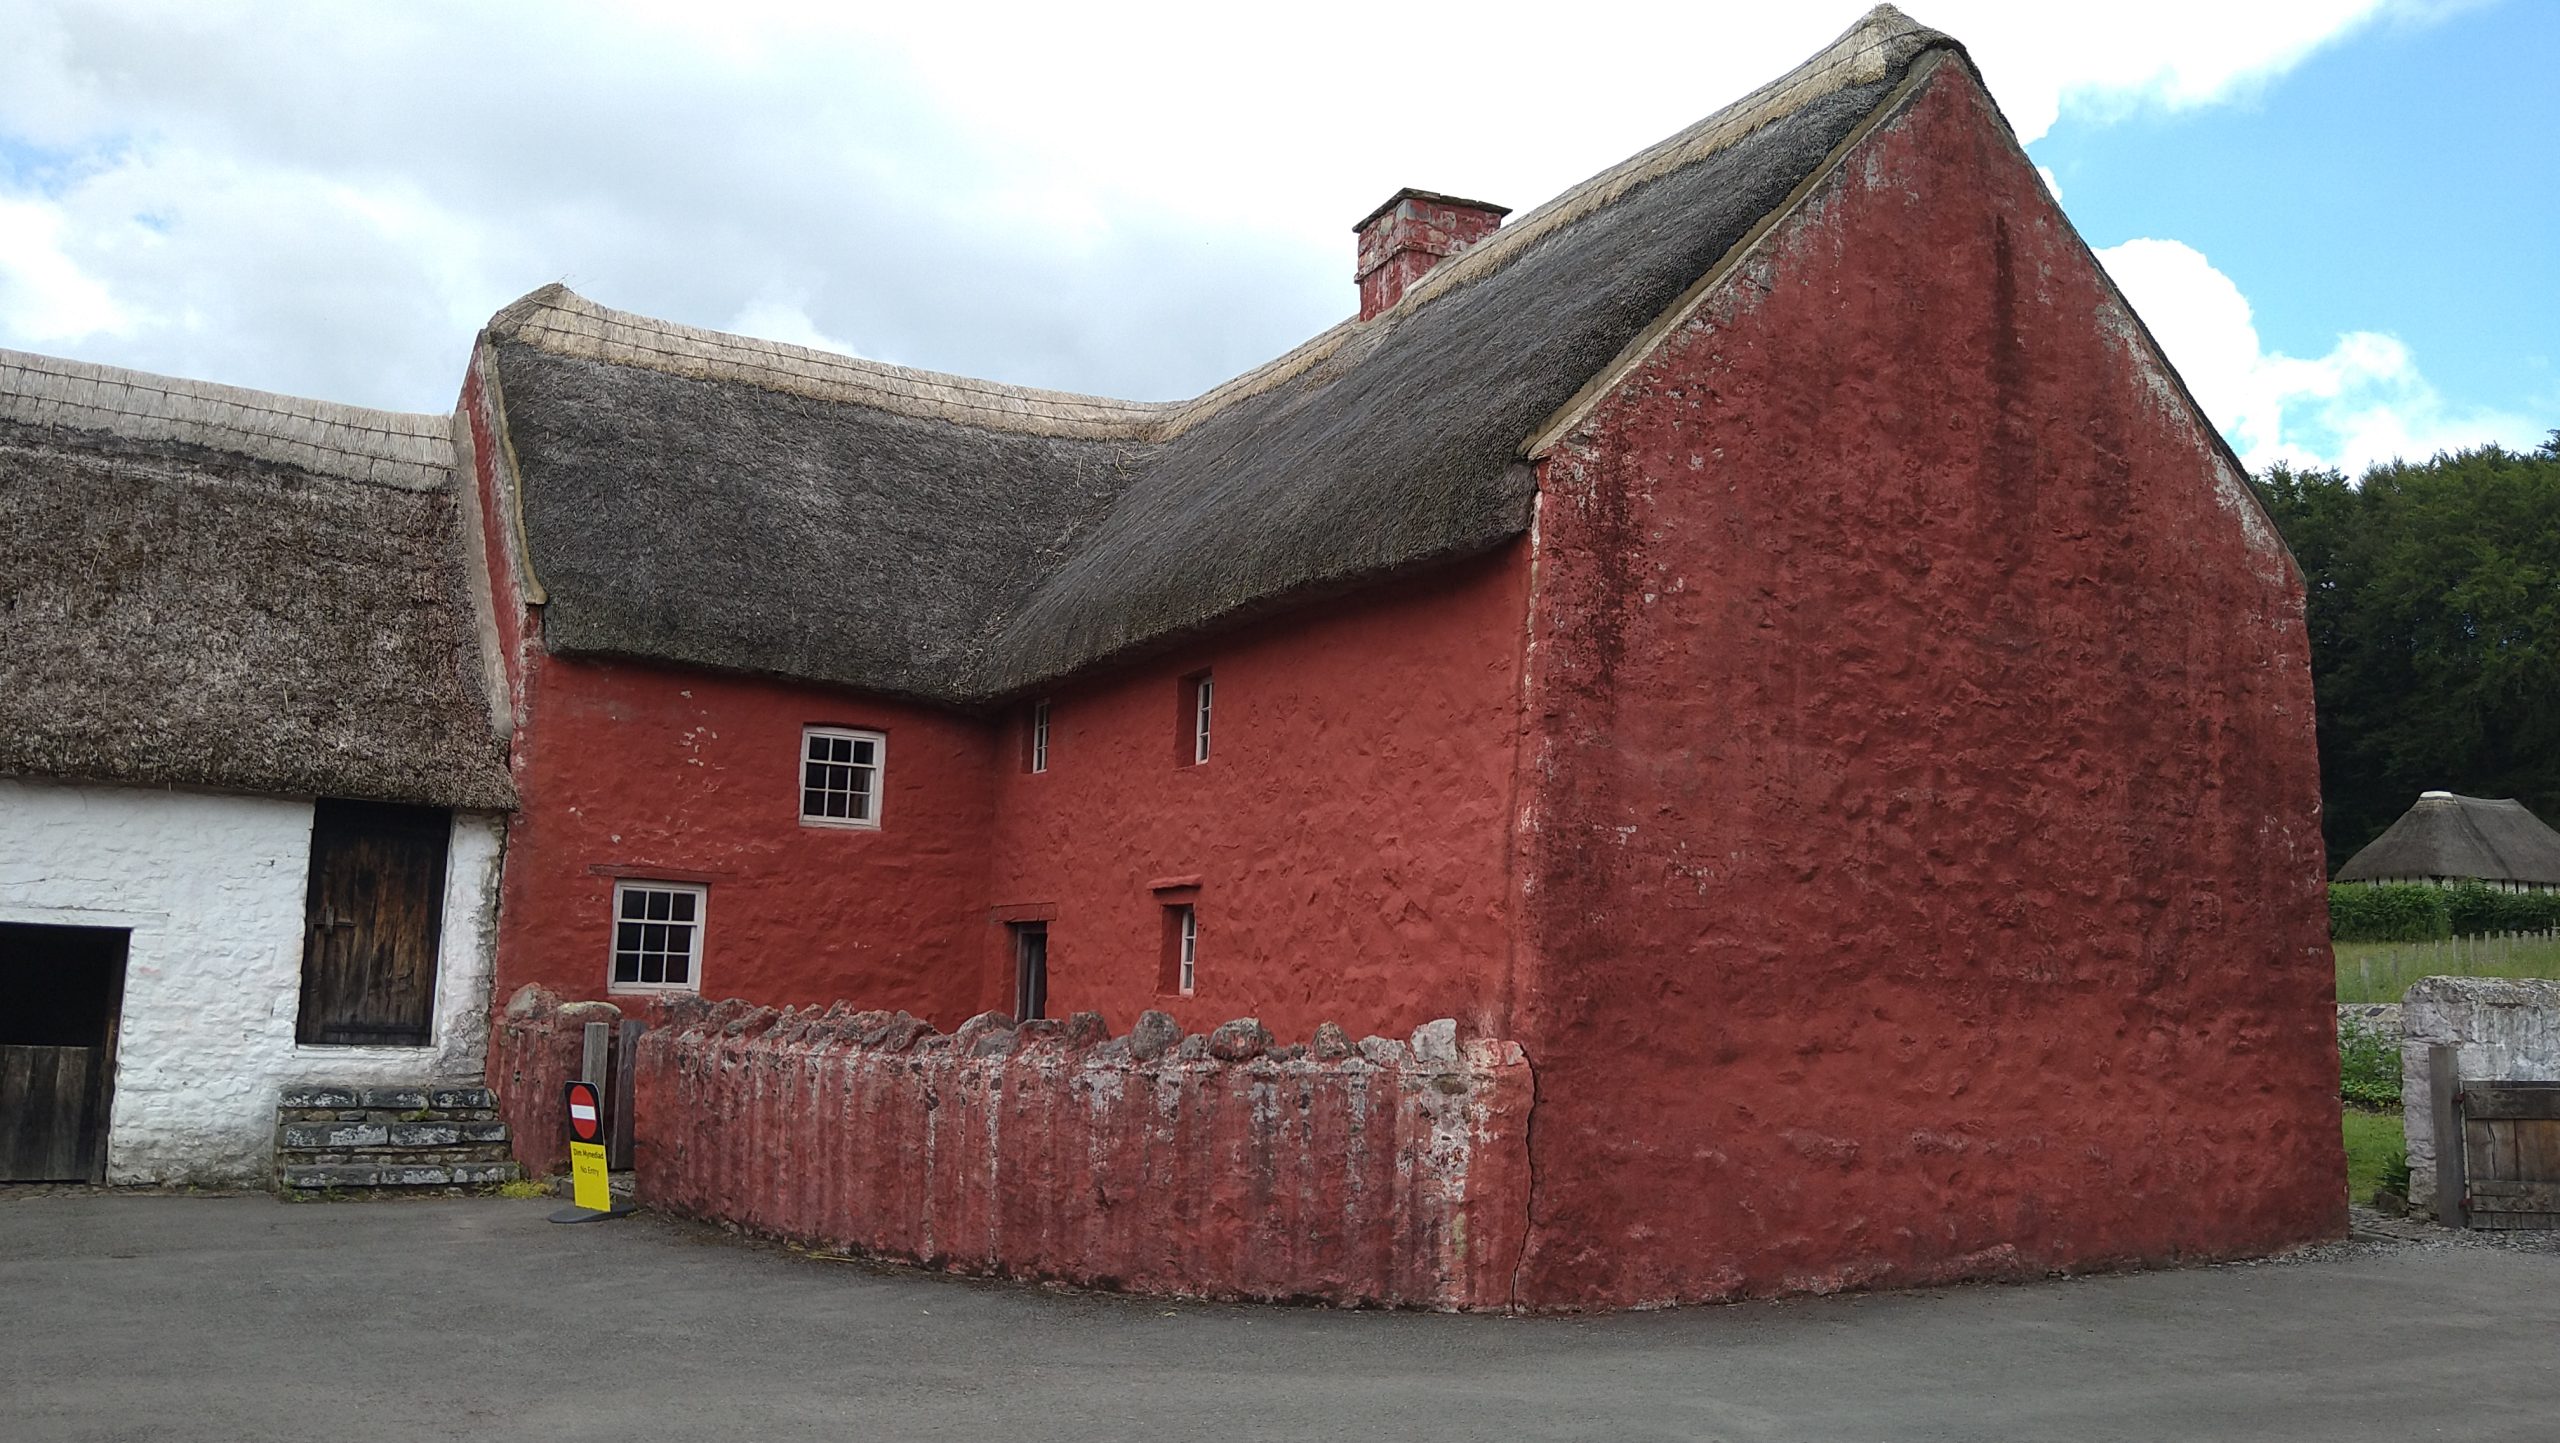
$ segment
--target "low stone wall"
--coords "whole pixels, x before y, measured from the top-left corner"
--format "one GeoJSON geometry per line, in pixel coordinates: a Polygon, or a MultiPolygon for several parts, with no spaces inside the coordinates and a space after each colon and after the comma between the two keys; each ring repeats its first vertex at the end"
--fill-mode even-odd
{"type": "Polygon", "coordinates": [[[2412,1210],[2432,1213],[2435,1150],[2428,1050],[2436,1044],[2457,1047],[2457,1073],[2462,1079],[2560,1080],[2560,981],[2428,976],[2411,985],[2401,1006],[2404,1132],[2412,1180],[2412,1210]]]}
{"type": "Polygon", "coordinates": [[[2392,1003],[2339,1003],[2336,1010],[2342,1036],[2351,1020],[2366,1031],[2397,1041],[2402,1037],[2402,1004],[2392,1003]]]}
{"type": "Polygon", "coordinates": [[[491,1026],[487,1081],[497,1095],[497,1114],[507,1125],[515,1158],[529,1176],[541,1177],[565,1171],[567,1160],[563,1095],[567,1083],[578,1078],[583,1060],[584,1026],[591,1022],[619,1022],[621,1010],[608,1002],[564,1002],[539,985],[520,988],[491,1026]]]}
{"type": "Polygon", "coordinates": [[[1506,1307],[1526,1227],[1531,1070],[1516,1043],[1457,1041],[1453,1022],[1432,1022],[1404,1041],[1371,1037],[1355,1043],[1328,1023],[1309,1044],[1280,1047],[1250,1018],[1187,1037],[1164,1013],[1147,1012],[1128,1037],[1108,1037],[1097,1014],[1020,1025],[989,1013],[944,1036],[906,1013],[775,1011],[733,1002],[675,1009],[641,1040],[636,1071],[637,1170],[642,1202],[776,1237],[969,1272],[1037,1277],[1157,1293],[1466,1309],[1506,1307]]]}

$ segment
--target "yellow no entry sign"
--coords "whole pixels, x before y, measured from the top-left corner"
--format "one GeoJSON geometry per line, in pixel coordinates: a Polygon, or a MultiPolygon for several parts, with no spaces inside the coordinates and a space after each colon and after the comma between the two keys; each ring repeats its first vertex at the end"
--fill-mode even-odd
{"type": "Polygon", "coordinates": [[[611,1198],[606,1153],[600,1144],[572,1142],[569,1146],[573,1183],[573,1201],[578,1208],[598,1212],[611,1211],[611,1198]]]}
{"type": "Polygon", "coordinates": [[[621,1215],[629,1208],[617,1210],[612,1203],[606,1151],[602,1141],[604,1133],[603,1112],[599,1089],[592,1082],[572,1081],[565,1090],[565,1107],[571,1164],[574,1206],[551,1214],[551,1222],[580,1222],[621,1215]]]}

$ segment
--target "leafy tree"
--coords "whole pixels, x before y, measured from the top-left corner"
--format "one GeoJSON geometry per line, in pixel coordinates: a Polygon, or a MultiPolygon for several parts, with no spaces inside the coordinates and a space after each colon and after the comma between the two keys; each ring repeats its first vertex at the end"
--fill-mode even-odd
{"type": "Polygon", "coordinates": [[[2491,446],[2373,467],[2358,484],[2335,471],[2275,467],[2258,480],[2258,490],[2305,572],[2330,864],[2336,867],[2386,827],[2426,788],[2518,799],[2547,821],[2560,822],[2560,429],[2531,454],[2491,446]]]}

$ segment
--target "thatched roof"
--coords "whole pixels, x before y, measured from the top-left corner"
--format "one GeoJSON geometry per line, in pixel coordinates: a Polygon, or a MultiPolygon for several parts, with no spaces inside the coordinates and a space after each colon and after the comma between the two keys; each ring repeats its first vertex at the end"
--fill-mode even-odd
{"type": "Polygon", "coordinates": [[[2353,856],[2336,874],[2340,882],[2406,879],[2475,879],[2560,887],[2560,834],[2513,799],[2485,799],[2428,791],[2383,834],[2353,856]]]}
{"type": "Polygon", "coordinates": [[[544,641],[565,654],[623,655],[774,673],[965,705],[985,702],[1251,614],[1496,547],[1528,527],[1535,481],[1524,455],[1532,437],[1807,180],[1943,38],[1882,6],[1832,46],[1769,86],[1550,202],[1435,270],[1375,320],[1344,323],[1269,365],[1188,403],[1136,404],[994,385],[695,330],[603,308],[554,286],[503,310],[487,330],[520,482],[529,563],[545,594],[544,641]]]}
{"type": "Polygon", "coordinates": [[[453,486],[449,419],[340,406],[0,350],[0,675],[0,774],[500,808],[514,800],[481,682],[453,486]]]}

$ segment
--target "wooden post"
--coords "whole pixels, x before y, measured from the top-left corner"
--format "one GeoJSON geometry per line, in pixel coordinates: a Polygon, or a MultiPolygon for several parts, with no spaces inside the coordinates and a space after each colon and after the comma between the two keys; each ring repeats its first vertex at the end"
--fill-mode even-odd
{"type": "Polygon", "coordinates": [[[605,1022],[588,1022],[583,1027],[583,1047],[580,1080],[596,1084],[601,1091],[607,1080],[613,1025],[605,1022]]]}
{"type": "Polygon", "coordinates": [[[607,1145],[608,1165],[611,1170],[628,1170],[633,1166],[634,1108],[636,1047],[646,1025],[639,1019],[625,1019],[617,1030],[613,1054],[611,1085],[607,1093],[607,1145]]]}
{"type": "Polygon", "coordinates": [[[2468,1226],[2464,1211],[2464,1142],[2460,1112],[2456,1096],[2459,1085],[2456,1048],[2438,1043],[2429,1048],[2429,1076],[2431,1115],[2435,1141],[2436,1218],[2440,1225],[2461,1229],[2468,1226]]]}

